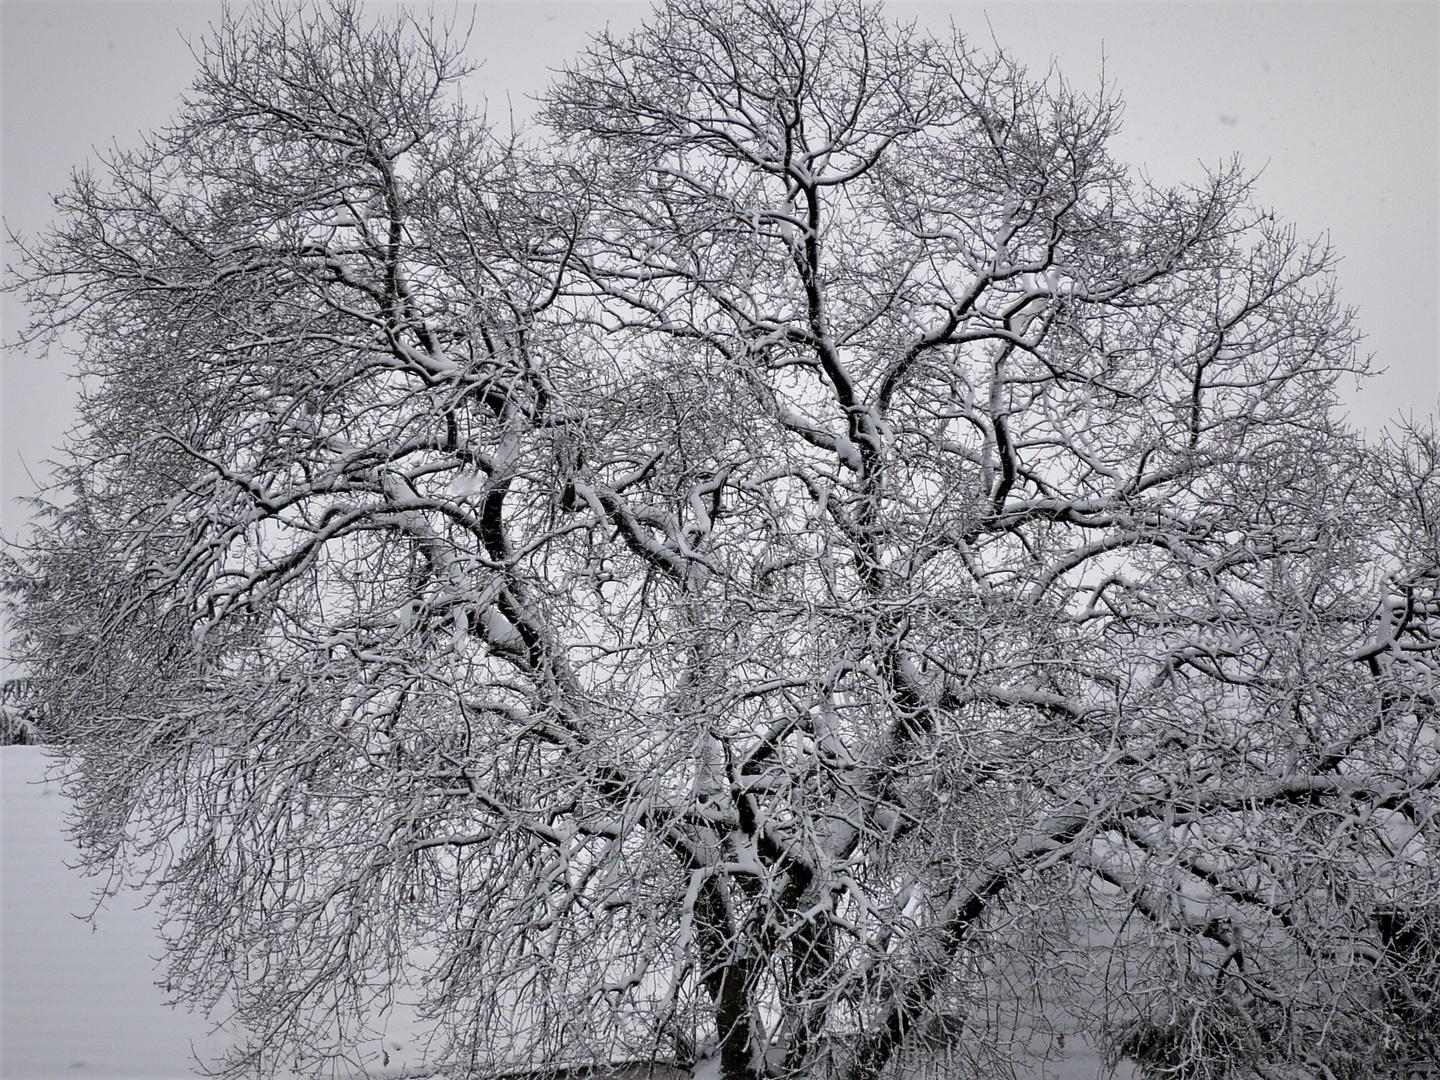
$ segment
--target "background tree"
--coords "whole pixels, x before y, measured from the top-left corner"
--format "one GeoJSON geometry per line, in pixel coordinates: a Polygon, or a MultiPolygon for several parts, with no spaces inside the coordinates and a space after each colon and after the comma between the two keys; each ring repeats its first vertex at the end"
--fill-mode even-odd
{"type": "Polygon", "coordinates": [[[69,758],[86,857],[158,885],[166,904],[172,980],[191,1001],[232,1003],[254,1040],[228,1063],[238,1076],[296,1061],[322,1073],[415,966],[455,1067],[713,1055],[729,1080],[834,1071],[865,1080],[908,1064],[989,1074],[1084,1023],[1159,1076],[1361,1076],[1434,1050],[1435,784],[1436,454],[1432,435],[1369,451],[1331,419],[1335,378],[1363,367],[1328,277],[1331,256],[1252,207],[1238,167],[1184,190],[1154,189],[1106,156],[1118,106],[968,48],[916,35],[861,4],[665,2],[637,35],[602,39],[556,85],[534,138],[503,141],[454,103],[461,50],[432,26],[364,20],[353,7],[259,10],[221,25],[176,127],[75,185],[19,272],[41,340],[77,330],[88,389],[64,484],[35,543],[6,569],[22,656],[69,758]]]}

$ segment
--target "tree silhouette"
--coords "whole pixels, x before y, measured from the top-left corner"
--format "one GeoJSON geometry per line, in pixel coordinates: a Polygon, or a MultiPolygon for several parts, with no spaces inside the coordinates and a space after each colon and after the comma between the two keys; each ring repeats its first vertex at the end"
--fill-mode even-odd
{"type": "Polygon", "coordinates": [[[33,308],[32,340],[75,334],[87,388],[63,479],[33,545],[6,563],[18,651],[66,756],[86,859],[158,886],[165,904],[171,979],[189,1001],[230,1003],[253,1039],[226,1064],[234,1075],[335,1067],[413,970],[453,1068],[478,1074],[639,1058],[688,1066],[712,1057],[726,1080],[825,1074],[867,1080],[910,1067],[988,1076],[1084,1027],[1158,1076],[1357,1077],[1435,1051],[1433,996],[1406,973],[1435,966],[1405,942],[1435,926],[1437,496],[1434,435],[1367,448],[1332,417],[1336,378],[1364,369],[1328,274],[1333,258],[1252,205],[1238,165],[1181,190],[1156,188],[1107,156],[1119,106],[953,40],[925,38],[850,0],[665,0],[636,35],[600,38],[554,86],[536,132],[502,139],[457,103],[462,44],[430,24],[368,19],[350,5],[229,15],[206,47],[194,92],[174,127],[75,183],[13,277],[33,308]]]}

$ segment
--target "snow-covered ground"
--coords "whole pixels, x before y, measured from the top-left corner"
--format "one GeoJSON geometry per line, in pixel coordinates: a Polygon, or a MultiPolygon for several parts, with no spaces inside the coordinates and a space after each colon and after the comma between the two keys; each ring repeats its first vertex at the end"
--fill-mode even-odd
{"type": "MultiPolygon", "coordinates": [[[[139,896],[125,893],[97,912],[93,925],[83,917],[92,911],[94,883],[66,865],[73,857],[64,835],[65,800],[57,783],[44,781],[47,764],[39,747],[0,747],[3,770],[0,774],[0,1076],[7,1080],[46,1080],[56,1078],[183,1080],[196,1074],[196,1057],[211,1061],[230,1045],[229,1038],[201,1016],[168,1006],[156,980],[162,977],[154,913],[137,907],[139,896]]],[[[415,1052],[418,1032],[398,1018],[387,1027],[384,1046],[389,1061],[379,1062],[363,1076],[391,1080],[429,1075],[415,1052]]],[[[1100,1072],[1099,1060],[1073,1038],[1063,1059],[1046,1063],[1043,1080],[1093,1080],[1100,1072]]]]}
{"type": "Polygon", "coordinates": [[[205,1018],[166,1006],[157,980],[159,945],[152,913],[135,909],[136,895],[123,896],[99,912],[93,926],[80,917],[93,909],[93,883],[65,864],[71,853],[62,829],[65,803],[56,783],[40,783],[46,768],[42,750],[12,745],[0,750],[3,766],[3,822],[0,826],[0,1040],[0,1074],[8,1080],[57,1077],[135,1077],[175,1080],[193,1075],[192,1048],[210,1055],[226,1046],[224,1034],[213,1033],[205,1018]]]}
{"type": "MultiPolygon", "coordinates": [[[[163,978],[155,912],[139,908],[140,894],[124,893],[97,912],[92,925],[85,917],[93,911],[95,882],[65,864],[74,860],[63,829],[66,801],[55,782],[45,782],[46,764],[42,749],[10,745],[0,749],[0,1010],[0,1076],[7,1080],[48,1080],[52,1078],[183,1080],[197,1075],[197,1060],[213,1061],[231,1045],[230,1037],[202,1016],[169,1006],[157,980],[163,978]]],[[[396,1017],[370,1051],[385,1050],[385,1058],[359,1076],[385,1080],[432,1075],[412,1049],[417,1043],[415,1028],[396,1017]]]]}

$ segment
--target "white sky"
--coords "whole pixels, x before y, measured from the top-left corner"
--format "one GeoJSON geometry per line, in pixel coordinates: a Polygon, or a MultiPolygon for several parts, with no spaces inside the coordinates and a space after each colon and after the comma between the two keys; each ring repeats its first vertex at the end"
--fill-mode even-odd
{"type": "MultiPolygon", "coordinates": [[[[1372,432],[1403,411],[1433,415],[1440,390],[1440,349],[1437,345],[1437,144],[1440,140],[1440,6],[1429,2],[1126,2],[977,1],[961,3],[890,3],[891,15],[945,31],[950,21],[975,41],[993,39],[1035,70],[1056,65],[1077,88],[1095,85],[1102,68],[1128,104],[1115,155],[1164,182],[1193,179],[1238,151],[1251,169],[1263,168],[1257,196],[1309,237],[1327,234],[1344,260],[1338,273],[1344,301],[1357,307],[1368,350],[1387,373],[1346,398],[1354,419],[1372,432]]],[[[140,133],[166,123],[195,68],[184,39],[201,35],[220,9],[211,2],[5,0],[0,5],[3,124],[0,175],[5,220],[19,234],[33,234],[47,222],[50,194],[64,187],[70,169],[113,142],[132,146],[140,133]]],[[[486,64],[475,84],[499,118],[513,105],[517,114],[596,28],[630,29],[645,17],[646,3],[524,1],[480,4],[471,51],[486,64]]],[[[72,420],[66,358],[36,359],[7,349],[0,388],[0,485],[4,536],[15,538],[26,513],[12,501],[33,491],[29,474],[43,475],[43,462],[72,420]]],[[[0,314],[8,341],[24,312],[7,296],[0,314]]]]}

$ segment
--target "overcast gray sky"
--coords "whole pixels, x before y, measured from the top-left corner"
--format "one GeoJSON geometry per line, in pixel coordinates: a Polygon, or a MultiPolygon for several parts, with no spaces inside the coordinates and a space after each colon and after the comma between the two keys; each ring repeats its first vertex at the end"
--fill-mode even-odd
{"type": "MultiPolygon", "coordinates": [[[[1344,260],[1338,273],[1344,301],[1358,308],[1367,349],[1387,372],[1346,399],[1355,420],[1373,432],[1400,412],[1435,413],[1440,386],[1440,350],[1437,346],[1437,143],[1440,139],[1440,6],[1429,2],[1121,2],[1002,0],[995,2],[889,4],[891,14],[944,32],[951,21],[974,41],[994,40],[1035,70],[1052,62],[1079,88],[1095,85],[1102,70],[1128,103],[1115,154],[1163,182],[1187,181],[1238,152],[1261,175],[1256,196],[1309,236],[1327,235],[1344,260]]],[[[3,41],[3,212],[11,229],[33,235],[49,218],[49,194],[64,187],[70,169],[115,142],[124,147],[169,119],[195,68],[185,39],[201,36],[220,8],[209,2],[6,0],[0,6],[3,41]]],[[[526,99],[542,91],[551,70],[573,56],[590,34],[608,24],[618,31],[638,25],[649,8],[645,3],[557,2],[481,3],[471,49],[485,64],[473,90],[488,97],[492,116],[527,112],[526,99]]],[[[26,471],[42,476],[44,459],[71,422],[67,358],[42,359],[7,350],[0,387],[0,494],[4,497],[3,532],[13,539],[26,514],[12,500],[34,490],[26,471]]],[[[6,340],[15,332],[23,310],[8,296],[2,308],[6,340]]]]}

